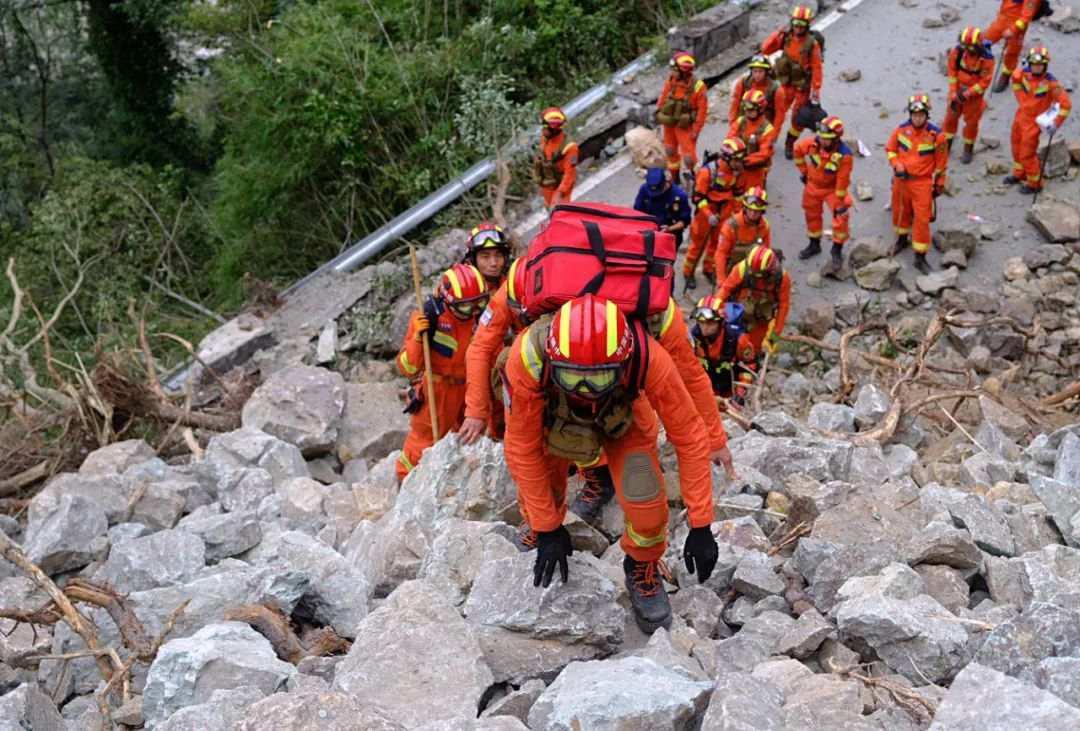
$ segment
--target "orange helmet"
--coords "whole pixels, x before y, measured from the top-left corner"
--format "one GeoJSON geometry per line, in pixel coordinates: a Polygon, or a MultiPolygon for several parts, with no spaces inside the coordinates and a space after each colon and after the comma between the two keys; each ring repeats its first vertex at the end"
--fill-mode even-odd
{"type": "Polygon", "coordinates": [[[676,51],[673,55],[671,62],[671,66],[685,72],[689,72],[694,70],[696,66],[696,60],[693,55],[686,51],[676,51]]]}
{"type": "Polygon", "coordinates": [[[1031,48],[1026,55],[1025,60],[1028,65],[1039,64],[1048,65],[1050,58],[1050,51],[1044,46],[1040,46],[1031,48]]]}
{"type": "Polygon", "coordinates": [[[740,159],[746,156],[747,149],[746,145],[740,138],[734,137],[728,137],[723,140],[720,147],[719,155],[725,160],[740,159]]]}
{"type": "Polygon", "coordinates": [[[507,278],[507,295],[508,305],[519,314],[523,312],[525,308],[524,296],[526,291],[526,257],[520,257],[511,262],[507,278]]]}
{"type": "Polygon", "coordinates": [[[982,32],[981,28],[974,26],[967,26],[959,33],[959,44],[969,48],[976,48],[981,44],[982,38],[982,32]]]}
{"type": "Polygon", "coordinates": [[[770,71],[772,70],[772,66],[767,56],[759,53],[754,55],[751,59],[748,65],[749,68],[762,68],[770,71]]]}
{"type": "Polygon", "coordinates": [[[829,115],[818,123],[817,132],[818,137],[826,139],[832,139],[842,137],[844,133],[844,125],[841,119],[835,115],[829,115]]]}
{"type": "Polygon", "coordinates": [[[454,264],[441,275],[435,294],[461,319],[467,319],[485,308],[490,294],[485,279],[477,268],[470,264],[454,264]]]}
{"type": "Polygon", "coordinates": [[[699,299],[691,316],[695,321],[702,322],[719,321],[723,319],[724,305],[724,301],[719,296],[715,295],[708,295],[699,299]]]}
{"type": "Polygon", "coordinates": [[[742,203],[745,208],[760,211],[766,211],[768,204],[768,198],[767,191],[762,186],[752,186],[745,191],[742,198],[742,203]]]}
{"type": "Polygon", "coordinates": [[[759,110],[763,110],[767,104],[767,97],[763,91],[756,89],[751,89],[743,94],[741,100],[741,105],[744,111],[753,108],[759,110]]]}
{"type": "Polygon", "coordinates": [[[756,277],[763,276],[767,274],[775,273],[779,270],[780,262],[776,253],[770,248],[760,244],[753,247],[748,254],[746,258],[749,274],[756,277]]]}
{"type": "Polygon", "coordinates": [[[558,107],[548,107],[541,112],[541,122],[546,126],[553,129],[559,129],[565,125],[567,118],[564,112],[558,107]]]}
{"type": "Polygon", "coordinates": [[[563,390],[581,398],[596,398],[610,391],[619,383],[622,370],[633,349],[633,336],[626,318],[614,302],[589,294],[569,301],[560,307],[552,320],[546,345],[546,351],[551,367],[551,379],[563,390]]]}
{"type": "Polygon", "coordinates": [[[791,21],[792,25],[802,24],[808,26],[814,17],[814,12],[810,7],[801,5],[795,7],[791,13],[791,21]]]}
{"type": "Polygon", "coordinates": [[[930,113],[931,105],[929,96],[925,94],[916,94],[918,95],[913,95],[908,98],[907,109],[908,113],[921,112],[930,113]]]}

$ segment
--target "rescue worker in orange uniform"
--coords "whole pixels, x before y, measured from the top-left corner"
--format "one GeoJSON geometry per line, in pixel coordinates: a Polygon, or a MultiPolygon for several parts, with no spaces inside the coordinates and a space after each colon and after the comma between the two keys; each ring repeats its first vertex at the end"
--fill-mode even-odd
{"type": "Polygon", "coordinates": [[[774,66],[774,71],[783,88],[783,95],[778,101],[780,118],[791,108],[791,125],[785,140],[785,157],[792,160],[794,153],[794,146],[802,130],[797,121],[797,113],[808,102],[820,105],[820,95],[823,78],[822,49],[821,44],[809,28],[814,16],[813,10],[806,6],[796,6],[791,13],[790,29],[780,29],[774,32],[762,43],[761,52],[766,55],[782,51],[774,66]]]}
{"type": "Polygon", "coordinates": [[[962,163],[967,165],[973,160],[974,145],[978,135],[980,119],[986,107],[984,95],[990,86],[994,70],[994,58],[988,47],[984,44],[981,29],[971,26],[963,29],[959,36],[959,43],[950,51],[947,62],[949,89],[949,101],[943,125],[946,141],[950,151],[962,116],[964,121],[962,163]]]}
{"type": "Polygon", "coordinates": [[[509,238],[501,227],[493,223],[484,222],[472,229],[469,235],[464,261],[476,267],[483,275],[489,291],[493,292],[501,286],[506,277],[512,252],[509,238]]]}
{"type": "Polygon", "coordinates": [[[1003,39],[1005,40],[1001,72],[993,88],[994,93],[1000,93],[1008,87],[1010,78],[1017,67],[1022,50],[1026,32],[1037,13],[1042,0],[1001,0],[999,10],[994,20],[986,31],[985,38],[993,45],[1003,39]]]}
{"type": "Polygon", "coordinates": [[[722,223],[717,250],[716,265],[722,282],[731,269],[743,259],[756,244],[771,248],[771,231],[769,223],[764,213],[768,205],[767,191],[761,187],[751,187],[742,195],[742,207],[722,223]]]}
{"type": "Polygon", "coordinates": [[[751,340],[743,328],[743,306],[738,303],[726,303],[714,294],[700,299],[691,317],[696,323],[691,329],[695,352],[704,370],[708,375],[715,394],[738,405],[742,405],[756,369],[756,353],[751,340]]]}
{"type": "Polygon", "coordinates": [[[733,122],[740,116],[743,97],[746,92],[753,90],[761,91],[765,96],[766,101],[764,114],[776,130],[778,135],[783,125],[784,110],[788,107],[783,106],[784,92],[780,84],[775,78],[772,65],[768,58],[762,54],[755,54],[748,64],[749,72],[736,80],[732,90],[728,119],[733,122]]]}
{"type": "Polygon", "coordinates": [[[740,139],[729,137],[724,139],[716,158],[700,168],[697,174],[691,201],[696,210],[690,226],[690,241],[683,267],[684,290],[696,289],[695,271],[699,260],[704,253],[703,274],[710,284],[715,284],[716,279],[714,259],[722,222],[731,212],[730,206],[738,194],[738,178],[743,169],[743,164],[746,154],[746,146],[740,139]]]}
{"type": "Polygon", "coordinates": [[[795,160],[804,188],[802,200],[809,244],[797,254],[802,261],[820,253],[823,230],[823,207],[828,206],[832,216],[832,237],[831,266],[834,273],[842,267],[842,247],[849,237],[849,210],[854,202],[849,190],[854,157],[852,151],[843,140],[844,127],[842,121],[833,114],[819,122],[816,136],[802,140],[796,145],[795,160]]]}
{"type": "Polygon", "coordinates": [[[676,180],[682,167],[688,188],[693,182],[693,172],[698,160],[696,151],[698,138],[707,120],[708,109],[707,88],[705,82],[694,77],[696,61],[690,53],[678,50],[673,56],[670,63],[672,70],[662,89],[657,102],[656,118],[662,127],[664,145],[670,171],[676,180]]]}
{"type": "Polygon", "coordinates": [[[476,268],[468,264],[456,264],[442,274],[433,297],[429,297],[422,310],[413,312],[403,345],[395,361],[400,373],[411,381],[410,398],[406,411],[411,414],[409,431],[395,469],[400,482],[418,463],[424,450],[434,443],[430,411],[432,404],[427,390],[422,340],[429,338],[431,365],[436,392],[434,402],[441,436],[457,430],[464,416],[466,372],[465,356],[478,318],[487,305],[489,294],[484,278],[476,268]]]}
{"type": "Polygon", "coordinates": [[[887,158],[894,171],[891,205],[893,225],[898,237],[891,254],[896,257],[910,244],[915,253],[915,267],[925,275],[931,270],[926,258],[931,242],[930,222],[935,216],[936,199],[945,190],[948,153],[944,135],[938,127],[929,121],[930,101],[928,95],[913,95],[908,101],[909,120],[900,125],[891,135],[886,145],[887,158]]]}
{"type": "Polygon", "coordinates": [[[743,305],[746,330],[756,353],[762,354],[764,348],[774,352],[776,339],[783,331],[790,308],[791,278],[783,268],[779,253],[763,246],[755,246],[746,257],[733,268],[715,294],[723,303],[736,302],[743,305]]]}
{"type": "Polygon", "coordinates": [[[549,210],[562,203],[569,203],[576,178],[576,169],[579,152],[577,143],[569,140],[564,128],[568,119],[560,108],[550,107],[541,112],[542,134],[540,151],[534,162],[534,174],[544,199],[546,206],[549,210]]]}
{"type": "Polygon", "coordinates": [[[753,187],[765,187],[773,153],[773,147],[778,131],[765,115],[765,95],[759,90],[750,90],[743,95],[742,103],[743,115],[735,119],[730,125],[727,136],[742,140],[747,149],[742,171],[739,176],[737,187],[743,190],[753,187]]]}
{"type": "Polygon", "coordinates": [[[517,337],[507,361],[506,374],[509,397],[505,443],[506,460],[524,506],[527,522],[538,535],[533,585],[548,587],[557,567],[564,582],[568,579],[568,557],[573,553],[570,536],[565,527],[567,466],[574,462],[589,462],[606,453],[626,522],[620,544],[625,551],[624,568],[626,585],[637,623],[646,633],[671,624],[671,607],[660,576],[659,562],[665,551],[668,526],[668,505],[657,451],[658,415],[678,458],[680,486],[691,530],[683,551],[688,570],[696,573],[700,582],[709,579],[719,553],[710,529],[714,516],[708,442],[704,424],[667,351],[638,323],[631,325],[613,302],[588,294],[565,303],[553,316],[539,319],[517,337]]]}
{"type": "Polygon", "coordinates": [[[512,261],[507,278],[495,292],[481,316],[466,353],[466,379],[465,418],[459,431],[459,439],[464,444],[475,443],[486,431],[491,438],[501,440],[505,425],[501,400],[500,355],[505,349],[507,336],[516,336],[526,325],[522,296],[524,292],[526,268],[524,257],[512,261]]]}
{"type": "Polygon", "coordinates": [[[1037,154],[1041,130],[1037,118],[1051,108],[1054,103],[1058,104],[1059,110],[1050,124],[1055,128],[1061,128],[1070,113],[1072,105],[1071,100],[1061,83],[1048,70],[1050,55],[1046,47],[1031,48],[1026,57],[1025,67],[1016,70],[1012,77],[1013,89],[1018,105],[1011,129],[1011,143],[1013,162],[1011,174],[1003,180],[1007,184],[1016,184],[1024,175],[1024,182],[1020,189],[1021,193],[1030,194],[1042,189],[1041,164],[1037,154]]]}

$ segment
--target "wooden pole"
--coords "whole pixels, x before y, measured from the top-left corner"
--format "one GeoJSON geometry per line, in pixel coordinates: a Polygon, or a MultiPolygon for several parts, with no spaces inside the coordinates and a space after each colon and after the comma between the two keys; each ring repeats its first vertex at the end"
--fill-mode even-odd
{"type": "MultiPolygon", "coordinates": [[[[424,366],[427,389],[428,410],[431,420],[432,430],[435,442],[439,441],[440,435],[437,413],[434,380],[431,365],[430,343],[426,334],[422,339],[422,343],[424,359],[424,366]]],[[[417,307],[423,312],[424,304],[422,292],[421,277],[414,247],[410,245],[409,250],[417,307]]],[[[437,323],[431,322],[430,326],[435,327],[437,323]]]]}

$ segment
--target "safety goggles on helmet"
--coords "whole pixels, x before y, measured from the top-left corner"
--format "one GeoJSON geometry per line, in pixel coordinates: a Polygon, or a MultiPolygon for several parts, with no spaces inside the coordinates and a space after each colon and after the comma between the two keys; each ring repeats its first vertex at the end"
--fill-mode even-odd
{"type": "Polygon", "coordinates": [[[749,68],[760,68],[768,70],[771,70],[772,66],[767,57],[761,54],[755,54],[752,58],[748,65],[749,68]]]}
{"type": "Polygon", "coordinates": [[[790,24],[794,27],[799,28],[805,28],[809,27],[809,21],[800,19],[792,19],[790,24]]]}
{"type": "Polygon", "coordinates": [[[470,300],[461,300],[453,302],[448,305],[453,312],[461,318],[466,319],[470,317],[475,313],[482,311],[487,307],[489,300],[489,295],[485,294],[470,300]]]}
{"type": "Polygon", "coordinates": [[[909,113],[922,112],[929,113],[930,109],[930,101],[928,95],[917,95],[909,97],[907,108],[909,113]]]}
{"type": "Polygon", "coordinates": [[[747,190],[743,197],[742,202],[745,208],[760,211],[766,211],[768,204],[767,192],[761,187],[755,186],[747,190]]]}
{"type": "Polygon", "coordinates": [[[578,366],[552,365],[552,378],[559,387],[568,392],[585,397],[591,396],[598,397],[612,390],[617,385],[622,368],[618,367],[583,368],[578,366]]]}
{"type": "Polygon", "coordinates": [[[478,229],[474,229],[469,242],[469,249],[475,251],[483,249],[509,249],[508,242],[504,233],[501,228],[497,227],[492,228],[478,229]]]}
{"type": "Polygon", "coordinates": [[[722,319],[721,313],[709,306],[699,306],[692,312],[692,319],[699,322],[715,322],[722,319]]]}
{"type": "Polygon", "coordinates": [[[1050,58],[1049,51],[1045,48],[1033,48],[1027,53],[1026,60],[1028,65],[1039,64],[1048,65],[1050,58]]]}

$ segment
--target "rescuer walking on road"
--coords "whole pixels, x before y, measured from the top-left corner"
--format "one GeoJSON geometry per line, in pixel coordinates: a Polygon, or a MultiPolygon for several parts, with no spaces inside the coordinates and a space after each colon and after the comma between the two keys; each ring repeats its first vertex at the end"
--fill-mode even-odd
{"type": "Polygon", "coordinates": [[[738,187],[743,190],[756,186],[765,188],[773,154],[774,144],[778,131],[769,120],[765,113],[766,101],[764,93],[758,90],[750,90],[743,95],[742,104],[743,115],[735,119],[730,125],[727,136],[741,139],[746,146],[747,151],[743,170],[739,177],[738,187]]]}
{"type": "Polygon", "coordinates": [[[668,525],[668,506],[657,451],[658,417],[677,453],[681,491],[691,529],[683,551],[688,568],[702,583],[710,577],[719,552],[710,528],[714,514],[707,435],[702,421],[668,353],[637,323],[632,326],[614,303],[589,294],[565,303],[552,317],[540,319],[517,337],[506,365],[509,400],[505,446],[507,464],[519,490],[528,523],[538,535],[533,585],[549,586],[557,567],[565,583],[569,570],[567,559],[573,552],[569,533],[564,527],[567,466],[606,454],[626,523],[620,543],[625,552],[624,567],[626,585],[637,622],[646,633],[671,624],[671,609],[658,564],[665,550],[668,525]]]}
{"type": "Polygon", "coordinates": [[[476,268],[468,264],[456,264],[442,274],[433,296],[428,298],[423,309],[413,312],[403,344],[396,361],[400,373],[411,381],[406,412],[411,414],[410,429],[395,468],[400,482],[418,463],[424,450],[434,443],[430,409],[435,407],[441,435],[454,431],[460,426],[464,413],[466,375],[465,356],[477,319],[487,304],[489,293],[484,278],[476,268]],[[434,381],[437,385],[435,403],[431,403],[424,379],[423,338],[429,339],[434,381]]]}
{"type": "Polygon", "coordinates": [[[693,184],[694,169],[697,163],[697,140],[707,120],[708,110],[707,88],[704,81],[694,78],[695,59],[689,52],[676,51],[670,62],[672,70],[662,89],[657,102],[656,119],[662,126],[664,144],[670,172],[677,179],[681,166],[688,187],[693,184]]]}
{"type": "Polygon", "coordinates": [[[910,244],[915,253],[915,267],[923,274],[929,273],[930,267],[925,258],[931,243],[930,221],[936,217],[936,200],[944,191],[948,158],[945,136],[937,126],[929,122],[930,102],[928,95],[919,94],[909,97],[907,108],[910,118],[894,130],[886,145],[887,158],[894,172],[891,205],[893,225],[898,237],[891,254],[896,257],[910,244]]]}
{"type": "Polygon", "coordinates": [[[830,273],[837,273],[842,265],[842,247],[849,237],[849,210],[854,202],[849,190],[854,158],[852,151],[842,140],[844,129],[842,121],[837,116],[828,116],[820,122],[815,137],[802,140],[796,146],[795,162],[804,186],[802,204],[804,211],[809,245],[799,252],[799,259],[806,260],[818,254],[823,233],[823,207],[828,206],[831,212],[833,228],[830,273]]]}
{"type": "Polygon", "coordinates": [[[809,29],[815,13],[808,7],[799,5],[791,12],[790,29],[784,28],[775,31],[762,43],[761,52],[766,55],[781,51],[780,55],[774,66],[776,77],[782,85],[783,95],[777,100],[780,118],[791,108],[791,125],[785,140],[785,157],[792,160],[794,153],[794,146],[802,130],[797,120],[799,110],[809,102],[819,106],[823,78],[822,59],[823,50],[821,37],[809,29]]]}
{"type": "Polygon", "coordinates": [[[1047,133],[1055,131],[1063,125],[1071,110],[1071,100],[1061,83],[1047,70],[1050,58],[1049,50],[1044,47],[1031,48],[1027,55],[1025,67],[1015,71],[1012,78],[1013,90],[1018,104],[1011,131],[1011,144],[1013,161],[1012,170],[1004,182],[1011,185],[1024,180],[1019,192],[1030,194],[1040,190],[1043,186],[1041,164],[1038,156],[1038,149],[1041,129],[1038,117],[1047,113],[1056,103],[1058,112],[1049,119],[1044,120],[1047,133]]]}
{"type": "Polygon", "coordinates": [[[783,105],[784,93],[780,84],[775,78],[772,65],[767,56],[755,53],[748,64],[749,70],[747,74],[738,78],[732,88],[728,119],[731,123],[740,116],[743,96],[747,91],[755,90],[760,91],[765,95],[765,116],[772,123],[778,134],[783,125],[783,118],[787,106],[783,105]]]}
{"type": "Polygon", "coordinates": [[[549,210],[560,204],[569,202],[576,179],[576,169],[579,153],[577,144],[568,139],[564,129],[567,119],[566,115],[558,107],[550,107],[541,112],[542,134],[540,151],[534,162],[534,175],[544,198],[545,204],[549,210]]]}
{"type": "Polygon", "coordinates": [[[971,26],[960,32],[958,45],[951,50],[948,57],[949,102],[943,125],[946,140],[950,151],[961,117],[964,121],[962,163],[969,164],[972,160],[981,117],[986,107],[984,96],[990,85],[994,69],[993,55],[983,41],[981,29],[971,26]]]}
{"type": "Polygon", "coordinates": [[[747,148],[741,140],[730,137],[723,140],[717,157],[702,167],[697,174],[692,200],[696,209],[690,228],[691,241],[683,266],[684,286],[687,291],[696,288],[695,270],[699,259],[704,252],[703,274],[710,284],[715,284],[716,280],[714,256],[719,237],[721,223],[731,210],[730,206],[736,197],[738,177],[742,170],[747,148]]]}

